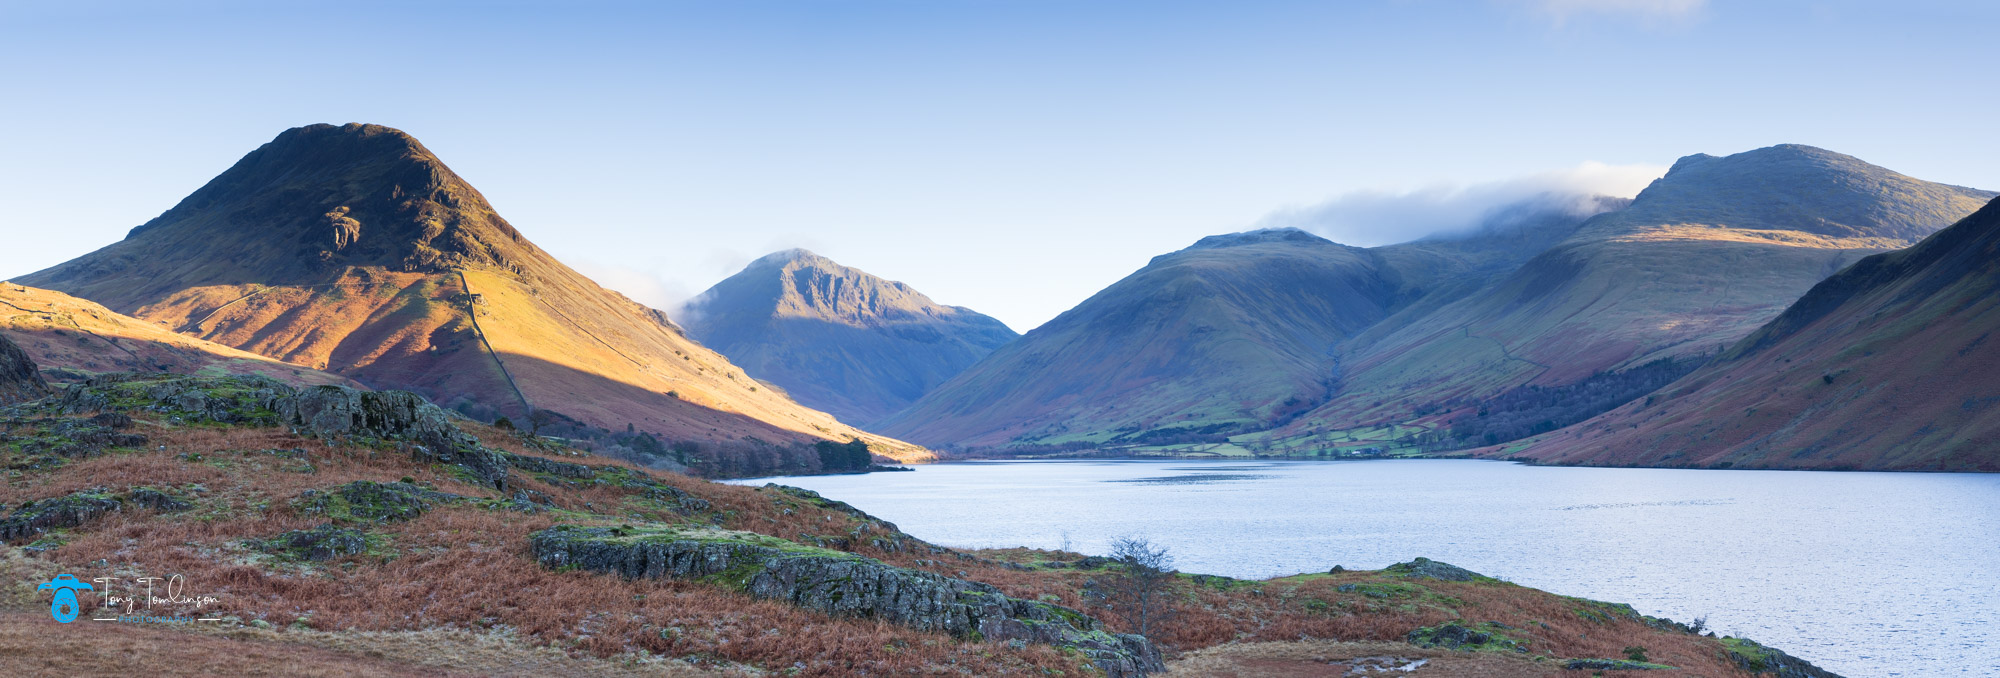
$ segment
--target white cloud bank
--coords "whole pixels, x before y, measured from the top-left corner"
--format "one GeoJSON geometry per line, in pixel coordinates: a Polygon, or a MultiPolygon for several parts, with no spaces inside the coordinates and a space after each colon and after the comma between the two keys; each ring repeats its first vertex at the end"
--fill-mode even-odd
{"type": "Polygon", "coordinates": [[[1404,242],[1435,234],[1463,231],[1477,227],[1495,209],[1545,196],[1571,199],[1580,211],[1589,207],[1588,196],[1597,195],[1630,198],[1667,171],[1666,165],[1615,165],[1587,162],[1571,168],[1500,181],[1466,185],[1442,185],[1407,191],[1362,190],[1347,193],[1318,204],[1279,210],[1259,221],[1260,228],[1293,227],[1313,232],[1340,243],[1368,247],[1404,242]]]}

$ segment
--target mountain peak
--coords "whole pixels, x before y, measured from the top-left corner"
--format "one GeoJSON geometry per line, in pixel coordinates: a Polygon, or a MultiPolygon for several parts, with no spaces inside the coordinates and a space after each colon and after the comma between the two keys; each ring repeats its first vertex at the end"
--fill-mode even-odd
{"type": "Polygon", "coordinates": [[[856,268],[849,267],[805,249],[793,248],[762,256],[740,272],[719,283],[687,304],[690,323],[701,324],[712,309],[727,307],[739,311],[756,307],[758,314],[779,317],[809,317],[858,326],[875,324],[900,318],[948,316],[959,312],[955,307],[942,306],[900,282],[883,279],[856,268]]]}
{"type": "Polygon", "coordinates": [[[395,270],[436,272],[466,266],[514,267],[532,246],[496,213],[486,199],[407,132],[380,125],[351,123],[344,125],[317,124],[289,129],[255,150],[163,214],[130,231],[126,241],[149,251],[163,247],[216,247],[216,254],[280,278],[321,275],[348,266],[383,266],[395,270]]]}
{"type": "Polygon", "coordinates": [[[999,321],[964,308],[941,305],[903,283],[887,280],[802,249],[790,249],[763,256],[740,272],[716,284],[688,304],[681,319],[690,336],[730,358],[752,376],[775,383],[803,403],[853,421],[870,422],[889,415],[1018,335],[999,321]]]}
{"type": "Polygon", "coordinates": [[[1957,220],[1993,197],[1994,193],[1919,180],[1841,153],[1801,144],[1782,144],[1724,156],[1697,154],[1681,157],[1667,173],[1640,193],[1629,208],[1598,221],[1591,230],[1600,233],[1687,224],[1739,229],[1801,232],[1839,238],[1872,238],[1913,242],[1957,220]]]}
{"type": "Polygon", "coordinates": [[[794,262],[837,264],[831,260],[810,250],[802,248],[792,248],[774,252],[759,258],[755,262],[775,264],[788,264],[794,262]]]}
{"type": "Polygon", "coordinates": [[[1339,244],[1295,227],[1277,227],[1260,229],[1228,234],[1208,236],[1201,239],[1187,249],[1191,250],[1224,248],[1275,242],[1285,242],[1323,244],[1339,244]]]}

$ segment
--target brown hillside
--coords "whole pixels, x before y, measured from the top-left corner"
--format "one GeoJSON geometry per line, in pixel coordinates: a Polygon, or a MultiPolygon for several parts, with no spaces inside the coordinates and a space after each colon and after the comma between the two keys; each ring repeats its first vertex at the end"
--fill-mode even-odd
{"type": "Polygon", "coordinates": [[[33,361],[43,367],[51,378],[74,381],[94,374],[132,371],[195,374],[211,376],[250,375],[266,376],[292,385],[360,385],[349,379],[173,332],[160,325],[119,314],[97,304],[58,292],[0,282],[0,335],[21,346],[33,361]]]}
{"type": "MultiPolygon", "coordinates": [[[[1110,559],[1028,548],[961,552],[927,542],[833,498],[777,485],[754,488],[649,472],[512,432],[449,420],[433,407],[401,407],[402,394],[287,389],[249,378],[204,379],[153,375],[97,380],[63,399],[0,411],[15,445],[0,445],[0,462],[15,470],[0,491],[0,675],[160,674],[155,661],[228,661],[232,675],[734,675],[738,676],[1103,675],[1085,643],[1139,628],[1133,607],[1105,594],[1128,570],[1110,559]],[[50,593],[35,588],[61,572],[127,592],[143,577],[181,578],[182,598],[143,603],[140,612],[214,620],[171,624],[99,623],[101,598],[84,595],[75,626],[50,632],[50,593]],[[1051,616],[961,632],[925,626],[1004,596],[1051,616]],[[551,533],[572,534],[609,559],[546,550],[551,533]],[[307,417],[315,403],[355,402],[370,417],[307,417]],[[721,575],[699,575],[688,566],[719,561],[730,568],[721,575]],[[62,438],[79,430],[96,432],[95,445],[62,438]],[[59,653],[30,652],[53,633],[59,653]],[[1037,635],[1065,627],[1094,634],[1037,635]],[[450,445],[450,457],[417,452],[450,445]],[[840,607],[843,591],[864,603],[840,607]]],[[[1267,667],[1298,675],[1339,675],[1362,664],[1425,665],[1415,676],[1584,676],[1569,661],[1624,657],[1628,647],[1644,647],[1657,676],[1746,676],[1750,660],[1768,665],[1784,656],[1746,641],[1718,639],[1618,604],[1555,595],[1419,558],[1377,571],[1314,573],[1257,581],[1175,573],[1149,619],[1149,644],[1166,654],[1168,675],[1221,675],[1267,667]]]]}
{"type": "Polygon", "coordinates": [[[352,124],[289,129],[117,244],[22,279],[26,283],[61,290],[196,337],[355,379],[372,387],[407,389],[479,418],[551,410],[604,429],[634,428],[675,439],[759,439],[768,441],[865,438],[881,453],[908,460],[927,456],[920,448],[863,433],[755,383],[723,358],[688,339],[661,314],[595,284],[527,241],[479,193],[410,135],[384,126],[352,124]]]}
{"type": "Polygon", "coordinates": [[[1990,343],[2000,324],[2000,203],[1996,201],[1955,225],[1906,250],[1869,257],[1821,283],[1760,330],[1735,345],[1716,362],[1646,398],[1573,427],[1501,451],[1516,457],[1561,463],[1897,470],[2000,471],[2000,352],[1990,343]]]}

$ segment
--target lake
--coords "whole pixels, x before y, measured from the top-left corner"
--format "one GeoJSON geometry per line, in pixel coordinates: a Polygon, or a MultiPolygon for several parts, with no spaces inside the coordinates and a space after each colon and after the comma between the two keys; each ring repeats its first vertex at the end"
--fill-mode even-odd
{"type": "Polygon", "coordinates": [[[1397,460],[1348,462],[1092,460],[948,463],[917,466],[914,472],[756,479],[811,489],[856,506],[931,542],[963,548],[1027,546],[1104,553],[1115,536],[1143,536],[1170,548],[1181,571],[1259,578],[1345,566],[1374,569],[1422,555],[1555,593],[1628,603],[1645,613],[1686,622],[1702,616],[1716,632],[1754,638],[1846,676],[2000,676],[2000,475],[1574,468],[1463,460],[1397,460]]]}

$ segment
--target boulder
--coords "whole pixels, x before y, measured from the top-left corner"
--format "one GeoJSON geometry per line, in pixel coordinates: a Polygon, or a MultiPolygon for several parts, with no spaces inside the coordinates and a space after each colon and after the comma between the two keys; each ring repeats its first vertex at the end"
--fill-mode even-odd
{"type": "Polygon", "coordinates": [[[0,406],[38,400],[51,394],[50,387],[43,378],[37,365],[24,351],[5,337],[0,335],[0,406]]]}
{"type": "Polygon", "coordinates": [[[1482,575],[1456,566],[1422,557],[1419,557],[1410,562],[1391,565],[1384,569],[1386,573],[1412,578],[1419,578],[1461,582],[1475,581],[1486,577],[1482,575]]]}
{"type": "Polygon", "coordinates": [[[50,529],[76,527],[112,512],[119,511],[123,505],[118,498],[99,492],[80,492],[74,494],[26,503],[0,522],[0,541],[13,541],[43,534],[50,529]]]}
{"type": "Polygon", "coordinates": [[[370,481],[357,481],[324,490],[308,490],[293,500],[292,505],[300,514],[323,517],[338,522],[386,522],[412,519],[442,503],[462,500],[461,496],[433,490],[404,482],[383,483],[370,481]]]}
{"type": "Polygon", "coordinates": [[[341,528],[329,523],[307,530],[288,531],[270,539],[254,544],[259,550],[307,561],[325,561],[366,552],[368,548],[368,534],[354,529],[341,528]]]}
{"type": "Polygon", "coordinates": [[[412,453],[425,460],[459,467],[481,483],[503,490],[508,465],[502,454],[486,448],[475,438],[459,429],[444,410],[416,395],[405,391],[364,391],[338,386],[317,386],[300,390],[289,396],[276,399],[271,406],[285,424],[319,437],[331,439],[370,438],[388,440],[406,440],[414,443],[412,453]]]}
{"type": "Polygon", "coordinates": [[[1508,628],[1492,621],[1486,624],[1487,630],[1464,626],[1456,621],[1435,626],[1418,628],[1406,634],[1405,642],[1420,647],[1459,650],[1505,650],[1524,653],[1529,650],[1520,642],[1496,632],[1508,628]]]}

